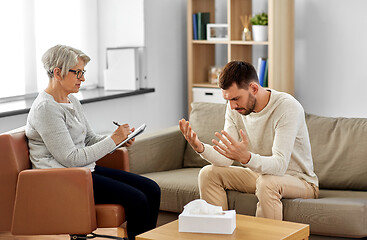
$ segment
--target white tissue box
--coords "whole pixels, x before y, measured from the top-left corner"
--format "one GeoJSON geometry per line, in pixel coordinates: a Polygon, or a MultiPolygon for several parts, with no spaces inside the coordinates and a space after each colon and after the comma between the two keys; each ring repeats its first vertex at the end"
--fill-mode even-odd
{"type": "Polygon", "coordinates": [[[224,211],[223,210],[224,214],[212,214],[208,215],[200,214],[202,215],[194,214],[190,214],[184,210],[179,216],[179,232],[187,232],[202,233],[225,234],[232,234],[236,227],[236,214],[235,210],[224,211]]]}

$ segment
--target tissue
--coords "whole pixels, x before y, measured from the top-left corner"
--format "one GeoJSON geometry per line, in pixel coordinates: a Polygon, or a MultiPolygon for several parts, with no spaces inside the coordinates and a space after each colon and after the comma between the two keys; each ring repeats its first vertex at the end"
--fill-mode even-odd
{"type": "Polygon", "coordinates": [[[211,215],[215,215],[224,214],[223,210],[221,206],[215,206],[208,203],[204,200],[200,199],[198,199],[191,201],[191,202],[184,206],[184,211],[188,214],[208,215],[211,214],[211,215]]]}
{"type": "Polygon", "coordinates": [[[179,232],[205,233],[222,234],[232,234],[236,227],[236,214],[235,210],[223,211],[221,206],[216,206],[209,204],[206,201],[199,199],[192,201],[184,206],[184,210],[179,216],[179,232]]]}

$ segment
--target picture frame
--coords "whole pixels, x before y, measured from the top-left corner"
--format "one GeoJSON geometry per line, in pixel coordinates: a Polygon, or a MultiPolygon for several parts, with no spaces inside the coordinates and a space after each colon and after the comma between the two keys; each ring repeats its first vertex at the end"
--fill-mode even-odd
{"type": "Polygon", "coordinates": [[[228,39],[228,24],[208,24],[206,25],[207,29],[207,40],[210,41],[227,41],[228,39]]]}
{"type": "Polygon", "coordinates": [[[208,82],[211,84],[218,84],[218,79],[220,74],[222,70],[222,67],[214,66],[210,66],[208,69],[208,82]]]}

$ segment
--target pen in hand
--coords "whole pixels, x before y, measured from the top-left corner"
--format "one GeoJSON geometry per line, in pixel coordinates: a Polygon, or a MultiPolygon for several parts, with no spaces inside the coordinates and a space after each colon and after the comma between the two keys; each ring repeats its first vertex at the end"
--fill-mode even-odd
{"type": "MultiPolygon", "coordinates": [[[[119,122],[113,121],[113,125],[114,124],[119,127],[122,125],[118,123],[119,122]]],[[[132,132],[130,129],[129,134],[132,132]]],[[[125,125],[127,125],[126,123],[125,125]]]]}
{"type": "MultiPolygon", "coordinates": [[[[114,124],[119,127],[122,125],[118,123],[119,122],[113,121],[113,125],[114,124]]],[[[129,135],[132,131],[133,130],[135,129],[129,129],[129,133],[128,133],[129,135]]],[[[124,124],[123,126],[127,125],[125,126],[128,127],[128,124],[124,124]]]]}

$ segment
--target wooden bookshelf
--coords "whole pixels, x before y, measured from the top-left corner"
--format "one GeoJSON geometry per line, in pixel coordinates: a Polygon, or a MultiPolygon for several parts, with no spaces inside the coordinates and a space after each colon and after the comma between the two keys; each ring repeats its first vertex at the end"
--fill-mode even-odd
{"type": "Polygon", "coordinates": [[[218,85],[217,84],[205,83],[193,83],[193,87],[197,87],[208,88],[218,88],[218,85]]]}
{"type": "Polygon", "coordinates": [[[242,41],[242,27],[240,19],[240,15],[252,15],[252,0],[227,0],[227,16],[228,32],[229,40],[223,41],[193,40],[192,14],[199,12],[210,12],[210,23],[215,23],[215,0],[188,0],[187,14],[188,60],[188,101],[189,111],[191,110],[192,92],[192,87],[200,87],[217,88],[218,86],[208,82],[208,68],[215,65],[215,46],[219,44],[227,46],[227,61],[238,60],[250,62],[257,68],[257,62],[252,61],[253,46],[258,46],[267,48],[267,56],[262,56],[268,58],[268,80],[269,88],[294,94],[294,0],[268,0],[268,41],[264,42],[246,41],[242,41]]]}

